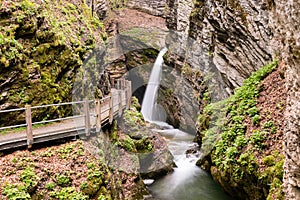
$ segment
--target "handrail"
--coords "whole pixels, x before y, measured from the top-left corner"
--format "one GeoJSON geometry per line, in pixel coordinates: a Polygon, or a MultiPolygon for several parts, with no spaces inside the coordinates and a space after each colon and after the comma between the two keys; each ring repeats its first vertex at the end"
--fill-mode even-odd
{"type": "Polygon", "coordinates": [[[18,125],[14,125],[5,127],[1,127],[0,130],[2,130],[14,128],[24,127],[28,125],[26,124],[22,124],[18,125]]]}
{"type": "Polygon", "coordinates": [[[12,112],[19,111],[23,111],[27,109],[25,108],[18,108],[16,109],[2,110],[0,110],[0,113],[12,112]]]}
{"type": "MultiPolygon", "coordinates": [[[[86,136],[90,136],[91,127],[96,125],[96,131],[100,130],[102,124],[107,124],[106,122],[112,123],[113,117],[117,114],[121,115],[122,109],[128,109],[129,107],[131,95],[131,81],[123,79],[117,79],[114,88],[117,90],[112,90],[110,94],[100,99],[85,99],[81,101],[67,102],[44,105],[31,106],[27,104],[25,108],[20,108],[5,110],[0,110],[0,113],[14,112],[21,111],[25,111],[25,119],[26,123],[24,124],[13,125],[4,127],[0,127],[0,130],[11,129],[21,127],[26,127],[26,132],[27,144],[29,148],[32,146],[34,137],[38,137],[38,135],[34,135],[33,132],[32,125],[42,124],[73,119],[84,118],[84,127],[86,136]],[[74,105],[81,104],[84,106],[79,108],[83,110],[83,114],[46,120],[32,122],[32,109],[38,109],[52,107],[57,106],[74,105]],[[95,112],[90,112],[91,108],[95,109],[95,112]],[[93,120],[97,120],[95,122],[91,123],[91,116],[93,120]],[[94,103],[92,107],[91,107],[90,103],[94,103]]],[[[47,133],[42,133],[47,135],[48,131],[47,133]]]]}
{"type": "Polygon", "coordinates": [[[77,104],[84,103],[84,101],[78,101],[76,102],[67,102],[63,103],[51,104],[36,106],[33,106],[31,107],[32,109],[43,108],[55,106],[59,106],[68,105],[77,104]]]}

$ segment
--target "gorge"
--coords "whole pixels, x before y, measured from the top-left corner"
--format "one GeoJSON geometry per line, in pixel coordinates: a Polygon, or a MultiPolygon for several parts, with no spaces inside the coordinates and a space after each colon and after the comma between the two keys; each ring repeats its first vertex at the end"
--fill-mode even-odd
{"type": "Polygon", "coordinates": [[[164,47],[160,52],[152,68],[151,73],[144,96],[142,105],[141,112],[147,121],[157,126],[153,131],[156,131],[166,139],[168,144],[168,148],[174,157],[174,161],[176,166],[173,172],[155,181],[150,186],[150,190],[154,198],[163,199],[171,199],[175,200],[186,199],[229,199],[214,183],[207,173],[200,169],[196,165],[196,160],[199,159],[199,154],[201,154],[197,149],[193,149],[195,155],[188,154],[189,148],[190,148],[197,144],[192,142],[194,135],[182,131],[178,129],[175,129],[170,125],[165,122],[165,113],[163,108],[159,107],[159,103],[157,100],[158,90],[162,76],[163,60],[163,56],[168,49],[164,47]],[[198,187],[202,186],[201,189],[198,187]]]}
{"type": "MultiPolygon", "coordinates": [[[[57,144],[59,148],[51,147],[28,151],[4,152],[1,156],[2,169],[0,194],[9,199],[11,195],[22,195],[29,199],[43,199],[47,198],[66,199],[66,193],[88,199],[135,199],[152,198],[173,199],[172,195],[177,194],[179,198],[194,199],[188,196],[189,188],[182,188],[181,192],[159,196],[154,190],[159,191],[167,184],[164,180],[173,181],[179,171],[186,170],[196,174],[194,178],[208,180],[205,188],[197,180],[193,192],[195,199],[201,199],[198,192],[218,188],[215,199],[229,199],[203,170],[233,198],[240,199],[300,199],[300,186],[299,85],[300,3],[293,0],[150,0],[88,0],[60,1],[2,0],[0,10],[0,106],[0,110],[23,107],[27,104],[38,105],[65,102],[71,99],[76,76],[84,74],[97,83],[93,86],[97,92],[92,91],[91,95],[107,95],[115,79],[126,77],[133,82],[133,106],[111,125],[103,130],[105,134],[83,144],[57,144]],[[164,56],[165,64],[157,98],[166,115],[166,121],[175,127],[176,132],[152,131],[156,126],[145,122],[140,111],[152,65],[159,52],[166,45],[168,49],[164,56]],[[154,194],[151,198],[142,179],[157,179],[149,190],[154,194]],[[190,154],[185,155],[186,147],[192,144],[193,139],[201,150],[187,149],[201,157],[190,154]],[[66,167],[66,172],[57,172],[53,164],[46,166],[54,160],[66,167]],[[72,170],[73,165],[82,175],[78,178],[72,170]],[[58,183],[61,177],[70,181],[58,183]],[[189,165],[192,159],[199,166],[189,165]],[[176,136],[183,137],[181,142],[177,141],[176,136]],[[177,161],[186,155],[190,158],[177,161]],[[180,131],[188,132],[195,136],[187,135],[180,131]],[[173,158],[179,168],[174,168],[173,158]],[[159,133],[166,136],[166,142],[159,133]],[[102,67],[93,69],[96,64],[102,67]],[[101,74],[104,65],[105,73],[101,74]],[[168,142],[171,154],[167,148],[168,142]]],[[[33,114],[33,120],[46,119],[50,116],[71,116],[72,107],[61,109],[45,110],[33,114]]],[[[13,121],[21,123],[25,115],[0,115],[0,125],[8,125],[13,121]]]]}

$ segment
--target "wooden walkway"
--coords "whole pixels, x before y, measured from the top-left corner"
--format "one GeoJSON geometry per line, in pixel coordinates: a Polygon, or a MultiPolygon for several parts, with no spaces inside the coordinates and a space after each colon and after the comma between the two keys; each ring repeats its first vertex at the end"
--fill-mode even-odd
{"type": "Polygon", "coordinates": [[[7,110],[0,110],[0,113],[17,112],[21,111],[25,112],[26,123],[22,124],[3,127],[0,127],[0,131],[22,127],[26,127],[24,131],[13,132],[5,134],[0,134],[0,150],[5,150],[23,146],[27,146],[31,148],[33,144],[70,137],[79,135],[90,136],[91,132],[99,132],[102,127],[112,122],[115,116],[121,116],[124,109],[128,109],[130,105],[131,94],[131,82],[123,79],[116,80],[116,88],[112,88],[111,93],[107,96],[101,99],[85,99],[81,101],[47,105],[35,106],[27,106],[23,108],[7,110]],[[31,114],[32,110],[50,107],[66,106],[67,105],[73,106],[73,114],[75,109],[77,111],[75,115],[62,118],[51,119],[43,121],[32,122],[31,114]],[[44,124],[44,126],[37,128],[32,128],[38,124],[44,124]],[[48,123],[59,122],[54,124],[50,124],[48,123]]]}

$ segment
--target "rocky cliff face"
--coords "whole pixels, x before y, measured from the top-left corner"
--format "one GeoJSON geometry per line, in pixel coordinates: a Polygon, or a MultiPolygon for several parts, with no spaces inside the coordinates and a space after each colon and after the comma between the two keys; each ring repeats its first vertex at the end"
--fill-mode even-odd
{"type": "Polygon", "coordinates": [[[125,0],[125,5],[130,8],[132,8],[143,11],[150,14],[158,16],[165,16],[165,10],[166,0],[153,0],[149,1],[141,0],[127,0],[126,2],[125,0]]]}
{"type": "Polygon", "coordinates": [[[282,41],[282,47],[279,54],[286,63],[287,67],[286,76],[288,81],[286,86],[288,92],[287,107],[285,115],[285,124],[284,147],[285,154],[284,177],[284,184],[286,196],[287,199],[300,199],[300,125],[300,97],[299,93],[300,89],[300,37],[299,31],[300,27],[300,14],[299,10],[300,6],[300,1],[289,1],[275,0],[274,19],[274,24],[276,24],[276,37],[278,41],[282,41]]]}
{"type": "MultiPolygon", "coordinates": [[[[285,61],[287,67],[286,76],[288,93],[287,108],[285,115],[285,121],[284,148],[286,160],[285,165],[284,187],[288,199],[300,199],[299,173],[300,169],[299,156],[300,139],[299,132],[299,64],[299,37],[299,3],[294,1],[243,1],[245,0],[238,1],[234,0],[226,1],[220,0],[216,1],[206,0],[198,0],[194,2],[195,5],[189,20],[181,20],[182,14],[188,12],[189,8],[183,5],[191,4],[189,0],[184,3],[179,0],[168,0],[167,5],[169,15],[166,16],[168,28],[175,30],[182,31],[183,24],[188,26],[189,36],[196,40],[201,46],[200,52],[210,56],[201,56],[202,60],[207,60],[207,62],[194,62],[193,68],[200,64],[211,63],[207,66],[215,66],[222,76],[221,82],[225,86],[227,93],[231,93],[233,89],[241,85],[245,79],[254,71],[258,69],[276,56],[285,61]]],[[[181,66],[180,59],[173,59],[181,66]]]]}
{"type": "Polygon", "coordinates": [[[229,92],[236,87],[241,85],[244,79],[248,77],[254,71],[255,71],[272,59],[273,51],[270,44],[272,37],[272,32],[269,25],[269,5],[265,3],[259,3],[256,1],[221,1],[201,0],[195,1],[194,9],[190,16],[189,22],[184,22],[181,13],[187,12],[191,6],[185,6],[190,4],[189,0],[183,2],[171,0],[168,3],[171,15],[167,19],[170,29],[180,30],[183,24],[189,24],[189,36],[197,40],[202,47],[204,51],[203,53],[211,56],[213,63],[221,73],[225,84],[229,92]]]}
{"type": "MultiPolygon", "coordinates": [[[[97,42],[101,42],[102,40],[103,24],[93,17],[87,5],[82,0],[74,1],[72,3],[60,1],[16,1],[1,1],[0,6],[0,90],[0,109],[7,109],[23,107],[27,104],[36,105],[65,102],[70,101],[73,82],[77,69],[81,66],[88,52],[92,50],[97,42]]],[[[70,109],[61,109],[44,110],[33,114],[33,120],[38,119],[45,119],[47,115],[58,116],[66,116],[70,111],[70,109]]],[[[8,115],[0,117],[0,123],[7,123],[15,121],[24,121],[24,115],[21,113],[17,115],[8,115]]]]}
{"type": "Polygon", "coordinates": [[[99,19],[103,20],[106,16],[108,11],[108,6],[109,8],[108,3],[110,1],[106,0],[86,0],[87,5],[89,5],[90,9],[94,12],[96,13],[99,18],[99,19]]]}
{"type": "MultiPolygon", "coordinates": [[[[172,48],[178,50],[177,54],[168,55],[169,61],[186,76],[187,80],[194,83],[200,80],[199,85],[195,84],[195,89],[200,90],[202,83],[203,76],[198,76],[197,72],[218,72],[215,78],[215,84],[219,84],[218,91],[225,89],[228,95],[237,87],[242,85],[244,79],[272,59],[277,55],[287,65],[286,76],[288,95],[285,117],[284,146],[285,155],[284,176],[284,188],[287,199],[299,199],[300,193],[300,137],[299,133],[300,99],[299,91],[300,85],[300,56],[299,13],[300,3],[295,1],[271,0],[227,0],[195,0],[155,0],[151,1],[139,0],[129,0],[120,4],[158,16],[165,17],[169,29],[177,32],[173,35],[169,34],[170,41],[175,38],[176,44],[165,42],[172,48]],[[191,37],[196,45],[190,45],[187,38],[191,37]]],[[[1,13],[0,44],[1,48],[0,67],[0,97],[1,109],[20,107],[26,104],[47,103],[55,103],[68,100],[75,71],[82,65],[82,61],[89,50],[93,48],[96,40],[101,41],[101,35],[96,31],[101,29],[101,24],[92,18],[90,13],[82,1],[76,1],[63,5],[57,0],[52,3],[39,1],[34,2],[30,1],[2,1],[0,9],[1,13]],[[80,17],[82,24],[72,27],[75,17],[80,17]],[[16,87],[23,84],[24,88],[16,87]]],[[[88,2],[100,18],[105,18],[108,8],[119,6],[117,1],[96,0],[88,2]]],[[[64,115],[66,111],[55,110],[51,114],[64,115]]],[[[165,92],[172,98],[173,91],[166,88],[165,92]]],[[[221,95],[217,99],[226,97],[226,95],[221,95]]],[[[40,114],[36,114],[40,117],[47,117],[40,114]]]]}
{"type": "Polygon", "coordinates": [[[189,28],[190,21],[189,19],[191,12],[194,7],[193,1],[191,0],[167,0],[166,10],[167,12],[166,20],[169,28],[172,30],[175,30],[181,32],[187,32],[189,28]]]}

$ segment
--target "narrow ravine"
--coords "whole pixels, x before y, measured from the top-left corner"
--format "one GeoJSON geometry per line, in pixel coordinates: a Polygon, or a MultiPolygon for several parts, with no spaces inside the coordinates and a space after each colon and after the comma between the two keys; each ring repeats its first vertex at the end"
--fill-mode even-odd
{"type": "Polygon", "coordinates": [[[161,74],[163,62],[163,55],[166,53],[167,49],[163,48],[160,52],[153,66],[144,98],[142,106],[142,114],[147,121],[161,128],[154,130],[166,138],[170,152],[173,154],[176,167],[173,172],[155,181],[149,188],[150,192],[152,193],[153,197],[162,200],[210,200],[221,200],[232,199],[212,180],[211,176],[200,168],[196,166],[196,161],[199,159],[200,153],[192,154],[186,154],[186,151],[196,145],[196,144],[192,142],[194,137],[193,135],[174,128],[170,125],[162,121],[160,114],[161,111],[157,109],[157,105],[156,98],[161,78],[161,74]]]}

